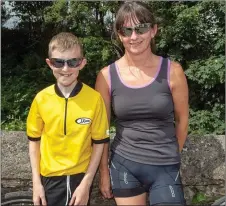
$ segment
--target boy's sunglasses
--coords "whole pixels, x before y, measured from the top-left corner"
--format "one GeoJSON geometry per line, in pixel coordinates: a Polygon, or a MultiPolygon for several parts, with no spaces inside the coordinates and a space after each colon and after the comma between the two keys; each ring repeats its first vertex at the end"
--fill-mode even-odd
{"type": "Polygon", "coordinates": [[[135,33],[139,35],[140,35],[145,33],[149,31],[151,27],[151,23],[142,23],[144,24],[139,24],[133,27],[122,27],[119,31],[119,32],[122,36],[129,37],[132,35],[133,31],[137,32],[135,33]]]}
{"type": "Polygon", "coordinates": [[[73,68],[74,68],[80,65],[83,59],[84,58],[74,58],[66,60],[58,58],[50,58],[50,61],[53,66],[57,68],[61,68],[64,67],[65,63],[67,63],[68,67],[73,68]]]}

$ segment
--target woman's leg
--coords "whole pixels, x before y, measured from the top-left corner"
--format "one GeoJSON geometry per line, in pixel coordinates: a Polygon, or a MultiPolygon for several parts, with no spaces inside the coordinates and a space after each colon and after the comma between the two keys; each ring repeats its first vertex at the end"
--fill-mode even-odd
{"type": "Polygon", "coordinates": [[[155,180],[150,189],[149,199],[150,203],[150,205],[181,205],[181,206],[186,204],[185,202],[183,189],[182,184],[180,177],[180,164],[174,164],[176,165],[154,166],[156,167],[156,171],[157,177],[156,175],[155,180]]]}
{"type": "Polygon", "coordinates": [[[143,194],[131,197],[115,197],[116,204],[119,205],[138,205],[140,206],[147,205],[147,199],[146,201],[147,195],[147,193],[143,193],[143,194]]]}
{"type": "Polygon", "coordinates": [[[132,165],[128,164],[127,163],[125,167],[125,163],[127,160],[120,156],[116,154],[114,154],[111,159],[110,162],[110,169],[111,183],[114,197],[117,204],[118,205],[146,205],[146,193],[145,189],[137,178],[136,178],[131,170],[132,165]]]}

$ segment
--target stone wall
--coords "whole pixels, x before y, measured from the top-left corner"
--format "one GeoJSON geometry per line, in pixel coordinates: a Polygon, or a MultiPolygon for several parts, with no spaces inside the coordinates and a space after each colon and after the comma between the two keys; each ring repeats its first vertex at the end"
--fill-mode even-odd
{"type": "MultiPolygon", "coordinates": [[[[181,174],[184,187],[185,195],[188,204],[190,204],[193,197],[199,192],[201,192],[205,194],[207,198],[212,199],[219,197],[225,194],[225,136],[215,136],[209,135],[207,136],[190,136],[187,140],[182,155],[181,174]]],[[[2,195],[10,191],[27,190],[31,191],[31,170],[28,155],[28,141],[25,132],[7,132],[3,131],[1,137],[2,138],[1,145],[1,178],[2,195]]],[[[103,200],[100,195],[98,188],[98,173],[95,178],[93,191],[91,197],[91,205],[115,205],[114,200],[103,200]]]]}

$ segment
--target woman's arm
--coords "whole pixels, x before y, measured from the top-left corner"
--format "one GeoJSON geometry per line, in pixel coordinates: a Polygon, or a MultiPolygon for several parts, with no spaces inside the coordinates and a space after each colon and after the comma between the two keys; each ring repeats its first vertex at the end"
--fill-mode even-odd
{"type": "Polygon", "coordinates": [[[182,150],[187,137],[188,127],[189,110],[188,95],[188,87],[186,78],[182,68],[179,64],[175,62],[171,62],[170,75],[170,86],[173,98],[174,106],[175,117],[176,131],[176,135],[178,140],[180,153],[182,150]]]}
{"type": "MultiPolygon", "coordinates": [[[[101,95],[103,99],[105,104],[108,117],[108,120],[110,126],[111,110],[111,97],[109,89],[110,87],[108,67],[104,67],[99,73],[96,80],[95,88],[101,95]]],[[[100,184],[99,184],[102,195],[106,198],[111,198],[112,196],[111,188],[110,187],[110,181],[108,165],[109,153],[109,143],[105,143],[104,146],[104,148],[102,156],[100,163],[99,169],[100,175],[100,184]]]]}

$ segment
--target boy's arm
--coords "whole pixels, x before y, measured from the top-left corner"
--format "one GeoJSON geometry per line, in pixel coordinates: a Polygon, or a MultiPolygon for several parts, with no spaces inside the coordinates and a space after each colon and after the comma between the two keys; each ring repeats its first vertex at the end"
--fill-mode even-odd
{"type": "Polygon", "coordinates": [[[32,176],[33,184],[41,184],[40,173],[40,141],[29,141],[29,154],[31,166],[32,172],[32,176]]]}
{"type": "Polygon", "coordinates": [[[91,159],[86,173],[82,181],[81,180],[81,185],[83,185],[89,187],[90,187],[92,183],[98,167],[99,165],[103,150],[104,146],[104,144],[95,144],[94,142],[91,157],[91,159]]]}
{"type": "Polygon", "coordinates": [[[32,172],[33,193],[33,199],[34,205],[46,205],[46,203],[44,189],[41,183],[40,172],[40,144],[41,136],[44,125],[44,123],[40,114],[39,115],[38,103],[36,99],[37,98],[35,98],[32,103],[28,116],[27,121],[27,134],[29,141],[29,153],[30,161],[32,172]]]}
{"type": "Polygon", "coordinates": [[[92,153],[91,155],[91,159],[86,173],[84,177],[79,185],[74,192],[70,201],[69,205],[87,205],[89,197],[90,189],[100,161],[103,150],[104,144],[95,144],[94,142],[93,147],[92,153]]]}
{"type": "Polygon", "coordinates": [[[41,183],[40,172],[40,141],[29,141],[29,154],[31,166],[32,172],[33,193],[33,199],[34,205],[46,205],[46,202],[44,189],[41,183]],[[41,199],[41,203],[40,201],[41,199]]]}

